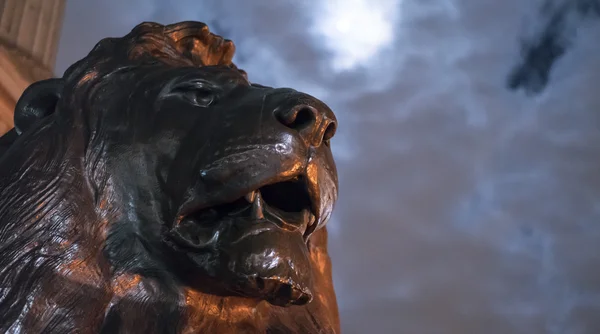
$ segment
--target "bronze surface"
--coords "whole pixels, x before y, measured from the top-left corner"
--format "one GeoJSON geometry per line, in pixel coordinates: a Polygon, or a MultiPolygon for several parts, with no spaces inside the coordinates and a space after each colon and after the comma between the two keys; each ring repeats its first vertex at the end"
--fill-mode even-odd
{"type": "Polygon", "coordinates": [[[15,128],[0,139],[0,332],[56,333],[339,333],[339,321],[328,253],[326,227],[338,194],[337,173],[329,145],[338,124],[333,112],[320,100],[292,89],[267,87],[249,82],[246,74],[232,63],[234,43],[209,32],[207,26],[198,22],[184,22],[167,26],[143,22],[124,37],[102,39],[87,57],[69,67],[62,78],[40,81],[27,88],[16,105],[15,128]]]}

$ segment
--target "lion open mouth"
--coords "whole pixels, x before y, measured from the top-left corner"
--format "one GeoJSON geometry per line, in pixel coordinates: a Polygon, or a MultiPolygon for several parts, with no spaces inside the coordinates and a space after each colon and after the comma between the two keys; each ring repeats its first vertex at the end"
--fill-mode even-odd
{"type": "Polygon", "coordinates": [[[305,304],[313,298],[305,277],[304,266],[299,264],[307,259],[294,258],[300,252],[296,251],[288,253],[277,251],[282,238],[296,240],[291,242],[301,249],[304,258],[309,250],[306,246],[307,239],[316,227],[316,204],[318,196],[312,196],[305,178],[300,176],[292,179],[265,185],[249,192],[233,201],[193,211],[182,217],[170,233],[171,239],[179,246],[193,253],[200,254],[205,251],[221,251],[218,239],[228,234],[229,245],[249,249],[248,253],[253,255],[247,259],[228,259],[228,263],[235,263],[232,272],[243,273],[243,277],[237,277],[233,290],[246,296],[263,298],[276,305],[305,304]]]}
{"type": "MultiPolygon", "coordinates": [[[[245,217],[256,221],[261,220],[266,220],[285,230],[302,232],[305,239],[314,229],[316,220],[315,203],[317,199],[309,193],[308,187],[302,176],[290,180],[266,185],[250,192],[234,201],[217,205],[194,211],[180,218],[179,225],[196,225],[198,231],[211,227],[216,223],[227,217],[245,217]]],[[[205,246],[206,240],[199,239],[199,235],[193,236],[194,232],[190,230],[185,247],[200,248],[205,246]]],[[[261,230],[254,230],[252,234],[257,235],[261,230]]]]}

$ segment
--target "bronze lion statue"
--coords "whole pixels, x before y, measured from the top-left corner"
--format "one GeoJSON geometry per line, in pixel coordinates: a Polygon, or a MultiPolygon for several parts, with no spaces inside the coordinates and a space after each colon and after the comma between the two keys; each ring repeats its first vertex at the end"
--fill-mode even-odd
{"type": "Polygon", "coordinates": [[[183,22],[171,25],[141,23],[124,37],[102,39],[86,57],[71,66],[62,77],[31,84],[17,103],[14,118],[16,127],[0,139],[0,333],[339,333],[339,322],[325,228],[338,194],[337,174],[329,143],[338,125],[331,108],[312,96],[291,89],[267,87],[249,82],[246,73],[233,64],[234,43],[211,33],[203,22],[183,22]]]}

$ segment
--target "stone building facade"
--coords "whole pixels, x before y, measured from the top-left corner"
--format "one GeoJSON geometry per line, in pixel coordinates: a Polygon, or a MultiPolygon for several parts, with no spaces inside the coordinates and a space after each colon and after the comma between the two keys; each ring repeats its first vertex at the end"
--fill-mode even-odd
{"type": "Polygon", "coordinates": [[[65,8],[65,0],[0,0],[0,135],[13,128],[13,113],[16,102],[26,87],[33,82],[52,77],[65,8]]]}

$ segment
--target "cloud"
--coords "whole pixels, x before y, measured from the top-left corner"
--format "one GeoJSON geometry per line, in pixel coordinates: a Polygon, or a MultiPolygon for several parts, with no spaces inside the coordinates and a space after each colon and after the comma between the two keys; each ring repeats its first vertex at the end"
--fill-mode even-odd
{"type": "Polygon", "coordinates": [[[537,10],[536,6],[516,1],[456,1],[442,10],[426,10],[427,2],[405,4],[398,24],[395,49],[391,53],[400,64],[393,71],[396,80],[381,91],[362,94],[346,100],[340,109],[347,113],[348,132],[356,135],[350,141],[356,157],[352,164],[342,166],[341,185],[361,191],[343,193],[337,219],[345,225],[332,248],[335,260],[346,257],[354,259],[354,266],[343,261],[335,273],[340,286],[352,296],[339,295],[350,333],[367,332],[372,323],[365,319],[378,319],[380,326],[410,332],[485,333],[534,332],[561,333],[593,332],[600,324],[582,314],[598,309],[598,305],[588,303],[583,295],[598,295],[600,289],[585,276],[597,277],[599,273],[592,269],[599,247],[590,242],[600,233],[593,221],[600,218],[596,203],[600,190],[593,174],[600,166],[595,153],[598,96],[590,91],[598,79],[597,62],[600,51],[591,41],[597,34],[593,25],[579,31],[580,42],[555,70],[558,80],[550,81],[543,95],[531,99],[505,89],[505,78],[519,52],[519,40],[523,33],[522,17],[537,10]],[[408,284],[414,291],[406,297],[386,301],[386,308],[395,309],[397,317],[377,318],[379,300],[369,300],[381,290],[390,291],[399,281],[408,284]],[[433,325],[419,318],[413,310],[425,311],[438,325],[433,325]],[[492,313],[498,322],[495,327],[485,320],[492,313]],[[344,245],[363,245],[348,248],[344,245]]]}
{"type": "Polygon", "coordinates": [[[379,58],[381,51],[391,44],[394,38],[394,28],[400,8],[401,1],[385,0],[370,1],[362,0],[353,0],[347,1],[333,0],[319,3],[314,11],[316,16],[313,22],[313,33],[322,38],[324,43],[334,53],[329,65],[336,71],[348,70],[363,65],[370,65],[379,58]]]}
{"type": "Polygon", "coordinates": [[[539,17],[534,26],[529,28],[535,32],[525,36],[521,44],[521,49],[522,58],[517,66],[513,69],[508,78],[508,87],[515,90],[521,88],[529,94],[535,94],[540,92],[546,87],[551,76],[551,72],[557,62],[573,45],[577,38],[577,30],[587,19],[599,17],[600,13],[600,0],[579,0],[575,1],[555,0],[548,0],[543,3],[540,11],[542,24],[539,24],[539,17]]]}

